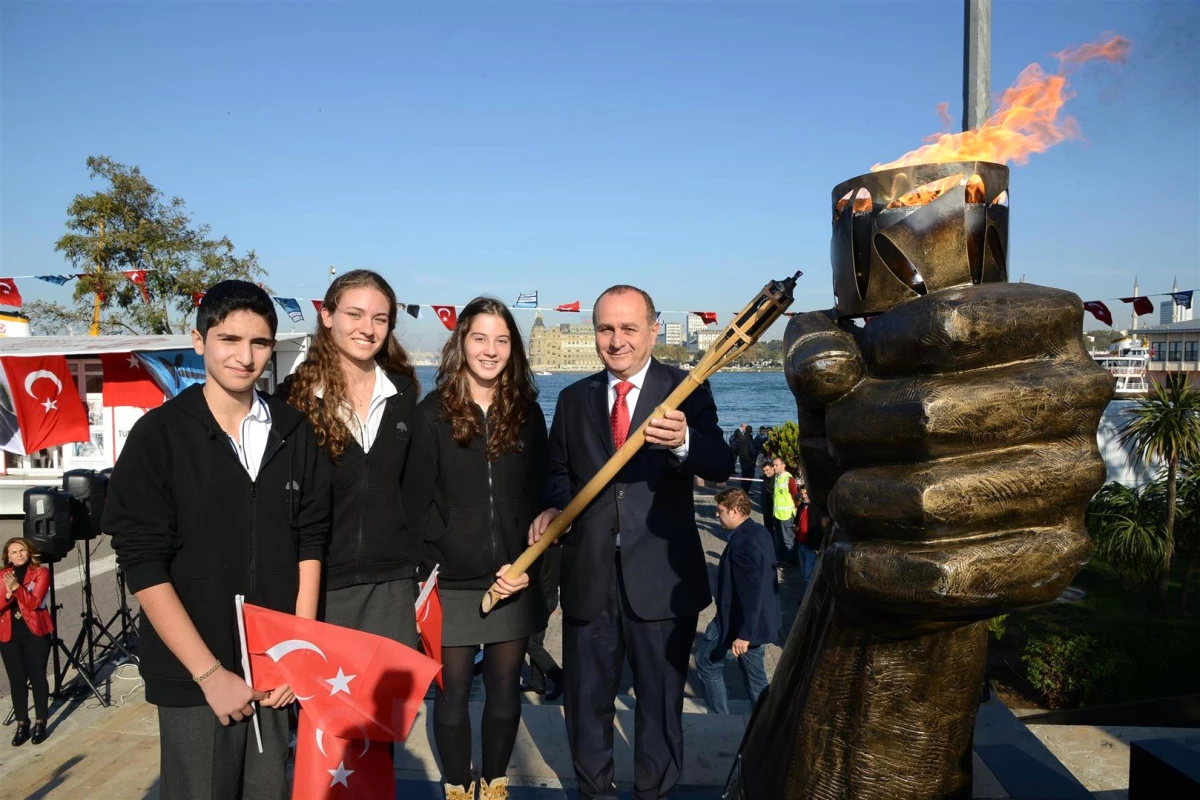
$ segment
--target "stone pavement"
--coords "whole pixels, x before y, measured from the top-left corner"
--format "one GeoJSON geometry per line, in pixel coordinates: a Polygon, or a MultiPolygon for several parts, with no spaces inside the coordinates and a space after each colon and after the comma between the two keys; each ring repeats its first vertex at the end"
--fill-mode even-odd
{"type": "MultiPolygon", "coordinates": [[[[125,665],[104,677],[103,686],[114,706],[104,709],[90,696],[73,703],[57,702],[51,709],[50,739],[41,746],[8,747],[11,728],[0,729],[0,798],[88,800],[158,800],[157,720],[153,707],[145,703],[134,665],[125,665]]],[[[680,800],[708,800],[718,798],[747,720],[749,704],[739,671],[732,664],[727,675],[734,715],[708,715],[700,698],[698,677],[690,675],[684,722],[686,760],[681,788],[672,795],[680,800]]],[[[1085,726],[1030,725],[1017,727],[1034,735],[1099,799],[1120,800],[1126,796],[1129,739],[1192,736],[1193,730],[1153,729],[1104,729],[1085,726]]],[[[514,800],[557,800],[571,795],[574,785],[560,703],[544,704],[527,695],[510,773],[514,800]]],[[[439,770],[431,741],[431,703],[427,703],[397,761],[397,799],[414,800],[440,798],[439,770]]],[[[617,786],[627,791],[632,784],[633,710],[635,703],[627,672],[618,704],[616,747],[617,786]]],[[[701,536],[713,572],[724,545],[712,512],[711,489],[696,490],[701,536]]],[[[1009,797],[976,755],[975,797],[999,800],[1009,797]]],[[[789,627],[802,595],[803,583],[792,571],[785,572],[783,590],[785,621],[789,627]]],[[[991,743],[1021,739],[981,720],[976,741],[991,743]]],[[[555,614],[548,631],[547,646],[552,654],[561,652],[561,615],[555,614]]],[[[767,674],[773,674],[780,648],[768,646],[767,674]]],[[[471,703],[476,732],[483,704],[471,703]]],[[[698,623],[698,637],[711,617],[711,607],[698,623]]]]}

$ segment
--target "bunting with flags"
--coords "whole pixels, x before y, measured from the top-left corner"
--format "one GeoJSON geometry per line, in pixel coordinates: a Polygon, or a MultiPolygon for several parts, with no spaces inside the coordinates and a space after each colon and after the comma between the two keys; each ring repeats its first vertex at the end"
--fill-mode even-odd
{"type": "Polygon", "coordinates": [[[717,313],[712,311],[693,311],[688,313],[690,313],[700,318],[704,325],[714,324],[718,324],[717,313]]]}
{"type": "Polygon", "coordinates": [[[1146,296],[1136,296],[1132,297],[1118,298],[1122,302],[1132,304],[1134,313],[1139,316],[1141,316],[1152,313],[1154,309],[1152,301],[1146,296]]]}
{"type": "Polygon", "coordinates": [[[323,306],[323,300],[319,299],[314,299],[310,301],[313,305],[316,312],[320,312],[323,306]]]}
{"type": "Polygon", "coordinates": [[[1170,294],[1175,304],[1180,307],[1186,309],[1191,309],[1192,306],[1193,290],[1186,290],[1188,291],[1174,292],[1170,294]]]}
{"type": "Polygon", "coordinates": [[[145,302],[149,302],[150,298],[146,284],[146,270],[131,270],[122,272],[131,282],[138,286],[145,302]]]}
{"type": "Polygon", "coordinates": [[[42,275],[34,276],[38,279],[58,286],[64,285],[75,277],[72,275],[65,275],[59,274],[57,275],[42,275]]]}
{"type": "Polygon", "coordinates": [[[274,296],[273,300],[286,312],[293,323],[297,323],[302,322],[304,318],[297,298],[293,298],[274,296]]]}
{"type": "Polygon", "coordinates": [[[0,278],[0,306],[19,308],[23,306],[23,300],[13,278],[0,278]]]}
{"type": "Polygon", "coordinates": [[[421,317],[420,305],[416,304],[408,304],[403,306],[406,313],[414,319],[420,319],[421,317]]]}
{"type": "Polygon", "coordinates": [[[192,296],[194,307],[199,307],[206,293],[207,292],[193,292],[192,296]]]}
{"type": "Polygon", "coordinates": [[[554,310],[558,312],[571,312],[576,313],[580,312],[580,301],[578,300],[569,303],[558,305],[554,310]]]}
{"type": "Polygon", "coordinates": [[[520,292],[517,299],[512,308],[536,308],[538,304],[538,291],[528,293],[520,292]]]}
{"type": "Polygon", "coordinates": [[[454,305],[432,305],[431,307],[446,328],[451,331],[455,329],[457,322],[457,314],[454,305]]]}
{"type": "Polygon", "coordinates": [[[1111,313],[1106,304],[1101,301],[1090,301],[1083,303],[1083,308],[1092,314],[1099,321],[1111,327],[1113,322],[1111,313]]]}

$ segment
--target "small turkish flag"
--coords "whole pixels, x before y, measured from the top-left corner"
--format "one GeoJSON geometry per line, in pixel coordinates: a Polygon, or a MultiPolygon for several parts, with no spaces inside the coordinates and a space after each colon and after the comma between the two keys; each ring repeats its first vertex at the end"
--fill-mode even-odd
{"type": "Polygon", "coordinates": [[[389,744],[367,740],[348,740],[328,735],[315,724],[310,713],[301,711],[296,738],[295,764],[292,800],[325,800],[329,798],[391,798],[395,796],[395,774],[389,744]]]}
{"type": "Polygon", "coordinates": [[[716,324],[718,321],[716,312],[708,311],[693,311],[692,314],[699,317],[706,326],[710,324],[716,324]]]}
{"type": "Polygon", "coordinates": [[[315,310],[319,313],[323,306],[323,300],[317,299],[311,300],[315,310]]]}
{"type": "Polygon", "coordinates": [[[16,308],[22,307],[23,301],[20,293],[13,278],[0,278],[0,306],[4,306],[16,308]]]}
{"type": "Polygon", "coordinates": [[[1113,323],[1111,313],[1106,304],[1100,301],[1089,301],[1083,303],[1083,308],[1092,314],[1098,320],[1111,327],[1113,323]]]}
{"type": "Polygon", "coordinates": [[[448,330],[453,331],[457,323],[457,314],[454,306],[432,305],[431,307],[448,330]]]}
{"type": "Polygon", "coordinates": [[[194,292],[192,296],[194,304],[194,307],[199,307],[206,293],[204,292],[194,292]]]}
{"type": "MultiPolygon", "coordinates": [[[[421,590],[416,602],[416,619],[424,654],[442,665],[442,644],[443,610],[437,583],[437,567],[428,579],[420,584],[421,590]]],[[[440,689],[444,688],[442,674],[439,670],[435,679],[440,689]]]]}
{"type": "Polygon", "coordinates": [[[146,285],[146,270],[131,270],[123,273],[129,280],[140,288],[144,301],[148,303],[150,299],[146,285]]]}
{"type": "Polygon", "coordinates": [[[1153,312],[1153,303],[1148,297],[1142,296],[1120,298],[1121,302],[1131,303],[1135,314],[1139,316],[1149,314],[1153,312]]]}
{"type": "Polygon", "coordinates": [[[380,741],[403,741],[409,732],[434,676],[441,670],[440,664],[412,649],[387,638],[251,605],[244,604],[244,617],[253,686],[261,690],[271,690],[286,682],[317,726],[334,737],[380,741]]]}
{"type": "Polygon", "coordinates": [[[75,442],[89,442],[91,439],[87,412],[80,398],[64,355],[35,357],[3,357],[0,361],[3,365],[4,377],[15,411],[25,454],[32,453],[45,448],[75,442]]]}
{"type": "Polygon", "coordinates": [[[561,312],[580,312],[580,301],[577,300],[570,303],[562,304],[556,307],[554,311],[561,312]]]}
{"type": "Polygon", "coordinates": [[[107,407],[127,406],[147,409],[157,407],[163,403],[164,395],[154,382],[136,354],[131,353],[104,353],[100,355],[103,369],[103,404],[107,407]]]}

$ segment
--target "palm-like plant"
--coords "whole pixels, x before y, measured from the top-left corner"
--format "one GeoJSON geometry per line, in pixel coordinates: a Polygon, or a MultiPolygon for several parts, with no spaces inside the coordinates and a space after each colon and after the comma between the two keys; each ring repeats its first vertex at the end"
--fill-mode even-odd
{"type": "Polygon", "coordinates": [[[1144,463],[1156,461],[1166,464],[1166,497],[1165,543],[1157,591],[1160,604],[1165,611],[1167,606],[1168,590],[1174,553],[1174,529],[1176,514],[1176,495],[1179,466],[1182,459],[1200,460],[1200,392],[1188,384],[1186,376],[1180,373],[1173,373],[1154,386],[1149,396],[1138,401],[1137,406],[1126,411],[1131,418],[1123,428],[1120,442],[1131,446],[1137,457],[1144,463]]]}
{"type": "Polygon", "coordinates": [[[1188,614],[1189,589],[1197,564],[1200,559],[1200,463],[1189,461],[1181,462],[1178,489],[1177,512],[1179,516],[1176,522],[1176,543],[1179,554],[1188,558],[1182,583],[1180,606],[1183,613],[1188,614]]]}
{"type": "Polygon", "coordinates": [[[1127,586],[1143,586],[1157,576],[1166,549],[1163,520],[1165,509],[1160,496],[1149,487],[1141,491],[1113,482],[1102,487],[1089,504],[1087,515],[1087,528],[1093,539],[1096,555],[1104,559],[1121,577],[1127,586]]]}

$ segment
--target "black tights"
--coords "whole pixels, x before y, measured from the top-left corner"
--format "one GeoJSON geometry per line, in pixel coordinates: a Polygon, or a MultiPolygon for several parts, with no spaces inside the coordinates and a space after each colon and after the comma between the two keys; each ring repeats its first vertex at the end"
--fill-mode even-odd
{"type": "MultiPolygon", "coordinates": [[[[520,720],[520,698],[519,679],[527,647],[527,637],[515,640],[484,645],[483,670],[485,697],[481,731],[482,751],[481,777],[489,782],[505,775],[515,742],[520,720]]],[[[442,650],[444,691],[437,692],[434,705],[434,733],[447,784],[466,786],[471,782],[471,732],[469,714],[470,690],[474,675],[474,647],[446,647],[442,650]]]]}

